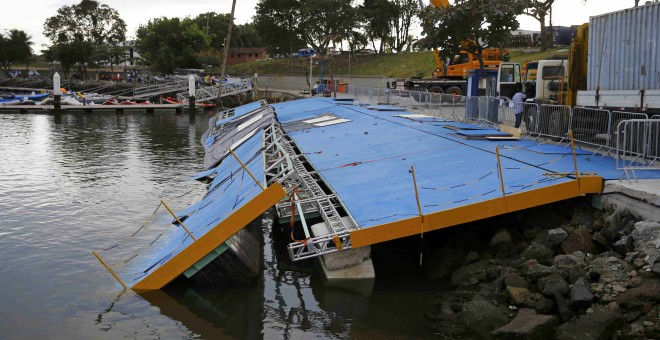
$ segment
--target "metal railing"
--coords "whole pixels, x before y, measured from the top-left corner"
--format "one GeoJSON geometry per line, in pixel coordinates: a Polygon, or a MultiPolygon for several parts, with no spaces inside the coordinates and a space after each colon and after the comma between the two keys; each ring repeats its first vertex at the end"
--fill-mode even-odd
{"type": "Polygon", "coordinates": [[[616,164],[617,170],[623,170],[628,179],[632,177],[636,179],[635,170],[660,170],[660,119],[635,119],[620,121],[616,128],[616,164]]]}
{"type": "Polygon", "coordinates": [[[133,90],[133,97],[138,98],[144,98],[166,93],[180,91],[186,89],[188,86],[188,80],[178,80],[170,82],[157,84],[139,87],[133,90]]]}
{"type": "MultiPolygon", "coordinates": [[[[227,82],[222,85],[222,94],[220,97],[242,94],[251,91],[253,87],[251,78],[241,79],[241,82],[227,82]]],[[[197,88],[195,92],[195,102],[202,102],[211,101],[217,99],[220,85],[215,85],[213,86],[208,86],[197,88]]],[[[189,92],[181,92],[177,94],[177,99],[181,101],[188,101],[189,96],[189,92]]]]}
{"type": "MultiPolygon", "coordinates": [[[[576,143],[594,148],[594,154],[599,153],[606,155],[618,149],[616,144],[619,133],[616,128],[620,122],[631,120],[649,120],[645,114],[580,107],[573,108],[563,105],[540,105],[533,103],[525,103],[520,128],[522,133],[533,138],[543,137],[552,139],[559,143],[568,141],[568,131],[572,129],[576,143]]],[[[482,124],[515,126],[515,103],[490,97],[471,97],[432,93],[424,91],[412,91],[393,89],[377,89],[361,87],[351,87],[349,92],[341,94],[344,98],[352,97],[362,105],[386,104],[398,106],[406,110],[444,119],[482,124]]],[[[632,152],[651,159],[646,162],[654,162],[658,146],[648,146],[647,149],[654,152],[643,153],[629,150],[623,152],[632,152]]],[[[626,145],[643,145],[642,136],[636,135],[639,141],[629,140],[626,145]]],[[[658,142],[657,132],[646,142],[658,142]]],[[[655,115],[649,119],[660,121],[660,115],[655,115]]]]}

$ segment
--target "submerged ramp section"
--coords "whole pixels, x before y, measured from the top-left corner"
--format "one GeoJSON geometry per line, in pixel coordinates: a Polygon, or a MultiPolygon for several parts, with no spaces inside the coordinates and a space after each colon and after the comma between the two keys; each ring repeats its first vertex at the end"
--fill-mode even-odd
{"type": "Polygon", "coordinates": [[[187,271],[196,272],[225,250],[224,243],[240,230],[261,215],[284,197],[285,193],[280,183],[273,183],[266,188],[264,178],[263,131],[258,131],[238,145],[220,160],[218,166],[202,174],[204,178],[211,180],[208,191],[200,201],[179,212],[173,213],[175,217],[170,217],[171,225],[169,229],[150,244],[149,248],[128,261],[128,265],[116,273],[125,286],[139,292],[159,289],[187,271]]]}

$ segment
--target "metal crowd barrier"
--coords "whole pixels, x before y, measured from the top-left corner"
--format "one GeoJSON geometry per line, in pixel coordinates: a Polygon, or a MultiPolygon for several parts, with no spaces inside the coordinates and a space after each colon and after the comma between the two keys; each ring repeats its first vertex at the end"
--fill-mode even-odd
{"type": "Polygon", "coordinates": [[[598,147],[597,151],[604,147],[610,146],[610,138],[612,134],[610,131],[612,118],[610,111],[606,110],[581,107],[573,107],[571,115],[571,123],[569,128],[573,133],[574,139],[583,143],[592,145],[598,147]]]}
{"type": "Polygon", "coordinates": [[[620,121],[616,129],[616,164],[617,170],[623,170],[629,180],[631,174],[636,180],[635,170],[660,170],[660,119],[635,119],[620,121]]]}
{"type": "MultiPolygon", "coordinates": [[[[524,110],[520,125],[521,131],[528,136],[552,138],[560,143],[568,140],[568,131],[572,129],[575,142],[596,147],[594,154],[605,148],[607,154],[615,150],[621,161],[633,159],[624,165],[616,165],[622,169],[631,169],[642,164],[644,169],[657,169],[660,138],[660,115],[656,115],[648,119],[646,114],[578,107],[571,108],[565,105],[540,105],[532,103],[524,103],[524,110]],[[621,125],[621,131],[617,128],[621,123],[630,121],[639,122],[656,121],[644,129],[632,123],[621,125]]],[[[515,126],[515,103],[489,97],[470,97],[433,93],[422,91],[412,91],[393,89],[378,89],[358,87],[350,87],[350,94],[360,103],[369,105],[384,104],[398,106],[406,110],[425,114],[439,118],[460,121],[468,121],[480,124],[489,124],[515,126]]]]}
{"type": "Polygon", "coordinates": [[[537,135],[553,138],[559,138],[560,142],[567,138],[568,132],[570,130],[571,118],[571,107],[564,105],[541,105],[539,109],[537,128],[535,132],[537,135]]]}

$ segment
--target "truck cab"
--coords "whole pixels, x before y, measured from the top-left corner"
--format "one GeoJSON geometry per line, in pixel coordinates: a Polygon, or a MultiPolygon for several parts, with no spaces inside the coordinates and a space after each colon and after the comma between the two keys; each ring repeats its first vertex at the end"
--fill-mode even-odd
{"type": "Polygon", "coordinates": [[[539,104],[565,104],[566,100],[568,59],[550,59],[546,60],[535,61],[527,63],[527,71],[523,80],[524,86],[524,90],[527,95],[527,101],[539,104]],[[530,72],[530,70],[536,70],[536,72],[530,72]]]}

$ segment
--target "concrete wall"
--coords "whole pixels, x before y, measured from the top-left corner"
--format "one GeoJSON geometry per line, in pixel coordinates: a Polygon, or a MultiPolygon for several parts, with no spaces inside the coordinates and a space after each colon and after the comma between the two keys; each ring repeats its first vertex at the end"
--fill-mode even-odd
{"type": "MultiPolygon", "coordinates": [[[[269,89],[275,89],[299,91],[308,89],[307,77],[302,75],[298,76],[290,75],[258,75],[258,88],[262,90],[269,89]]],[[[351,86],[383,88],[386,87],[386,82],[391,79],[386,77],[358,76],[334,75],[334,80],[340,83],[347,83],[351,86]]],[[[315,82],[319,80],[319,74],[312,74],[312,80],[315,82]]],[[[324,75],[323,79],[330,79],[330,76],[324,75]]],[[[252,77],[253,75],[248,76],[242,76],[245,77],[252,77]]]]}

